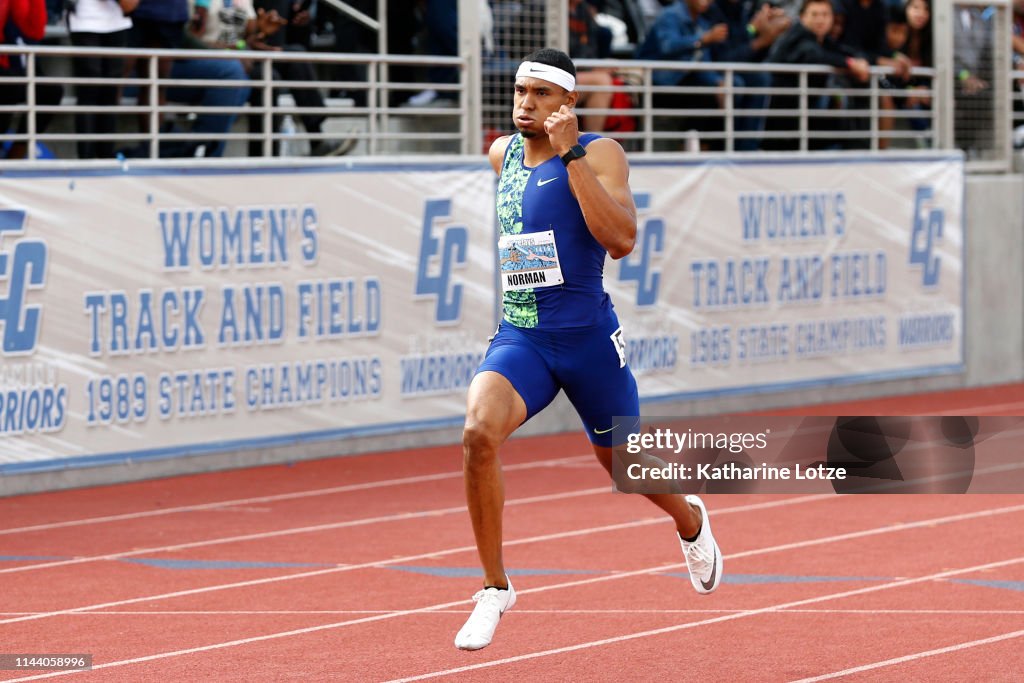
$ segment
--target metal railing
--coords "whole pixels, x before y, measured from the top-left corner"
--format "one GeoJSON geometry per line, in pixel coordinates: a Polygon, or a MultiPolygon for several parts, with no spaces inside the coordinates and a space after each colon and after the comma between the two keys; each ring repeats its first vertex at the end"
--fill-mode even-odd
{"type": "Polygon", "coordinates": [[[713,143],[722,151],[735,152],[738,141],[793,141],[793,151],[804,151],[825,146],[850,147],[878,150],[899,141],[914,147],[937,148],[935,107],[928,106],[910,111],[901,106],[912,100],[926,103],[934,97],[932,81],[936,74],[932,69],[914,68],[910,77],[927,85],[911,89],[890,87],[891,67],[871,67],[869,81],[861,86],[840,84],[841,73],[826,66],[749,63],[577,60],[578,70],[603,69],[614,73],[627,85],[578,87],[581,93],[621,90],[630,94],[634,105],[624,109],[578,109],[578,115],[635,116],[639,130],[612,134],[625,143],[633,141],[640,152],[662,151],[666,146],[693,150],[694,142],[713,143]],[[723,86],[654,86],[654,72],[711,72],[720,75],[723,86]],[[759,87],[734,86],[735,75],[757,74],[797,81],[795,85],[759,87]],[[743,108],[736,105],[737,96],[760,96],[763,100],[761,107],[743,108]],[[658,98],[670,100],[674,97],[688,99],[694,106],[670,107],[658,106],[658,98]],[[761,119],[752,131],[741,129],[739,119],[761,119]],[[917,128],[901,127],[895,124],[914,121],[917,128]],[[812,79],[834,81],[815,86],[812,79]]]}
{"type": "Polygon", "coordinates": [[[1019,149],[1024,148],[1024,70],[1016,70],[1011,72],[1010,77],[1011,80],[1010,91],[1012,95],[1012,124],[1014,129],[1013,142],[1015,148],[1019,149]]]}
{"type": "Polygon", "coordinates": [[[446,143],[452,152],[471,153],[466,112],[466,58],[442,57],[262,51],[134,49],[2,45],[0,53],[24,62],[24,75],[0,77],[0,88],[31,84],[64,86],[64,97],[59,105],[40,105],[36,87],[25,87],[24,103],[0,106],[0,116],[24,115],[24,133],[0,132],[0,140],[27,144],[27,159],[37,159],[37,143],[84,141],[144,142],[150,159],[159,157],[161,143],[210,140],[209,133],[166,131],[162,125],[166,116],[196,117],[205,115],[260,116],[260,132],[228,132],[217,135],[217,141],[260,141],[263,156],[273,156],[274,143],[287,139],[314,141],[350,137],[363,143],[362,152],[370,155],[403,150],[388,148],[387,142],[421,141],[427,138],[434,143],[446,143]],[[211,60],[233,60],[263,65],[257,80],[231,80],[168,78],[160,76],[160,62],[211,60]],[[211,88],[260,90],[261,105],[245,104],[239,107],[200,106],[186,102],[162,101],[162,93],[173,92],[175,88],[193,90],[211,88]],[[80,78],[68,75],[52,76],[40,68],[41,62],[51,69],[68,71],[67,61],[80,57],[105,57],[136,61],[135,74],[119,79],[80,78]],[[86,113],[118,116],[118,129],[116,133],[44,132],[39,129],[39,114],[70,115],[86,113]],[[289,81],[275,77],[274,65],[286,62],[306,62],[321,70],[342,65],[361,67],[366,70],[366,80],[337,80],[289,81]],[[344,131],[290,134],[276,130],[274,121],[286,115],[335,117],[355,121],[360,125],[344,131]],[[384,76],[389,66],[447,67],[458,71],[458,81],[449,85],[391,81],[384,76]],[[325,108],[281,104],[276,95],[285,90],[292,92],[304,89],[318,89],[322,92],[344,91],[362,100],[358,105],[352,97],[342,101],[328,99],[325,108]],[[397,91],[415,92],[427,87],[457,96],[445,103],[450,106],[406,108],[393,105],[390,94],[397,91]],[[119,104],[111,107],[81,106],[71,97],[78,86],[103,86],[120,88],[119,104]]]}
{"type": "MultiPolygon", "coordinates": [[[[484,76],[508,83],[506,102],[494,104],[491,119],[504,122],[499,130],[470,130],[471,111],[480,107],[480,83],[469,82],[469,58],[355,54],[86,48],[38,46],[0,46],[0,52],[25,61],[25,75],[0,77],[0,85],[64,85],[64,100],[55,106],[38,103],[36,89],[28,86],[24,104],[0,106],[0,115],[24,115],[26,123],[23,133],[0,132],[0,141],[27,143],[27,159],[38,157],[37,143],[68,143],[86,140],[141,143],[143,157],[158,158],[165,144],[208,141],[211,134],[164,127],[164,118],[223,114],[240,117],[230,131],[217,135],[218,142],[255,141],[259,156],[274,156],[276,144],[286,139],[313,142],[349,138],[359,143],[356,152],[369,155],[400,153],[479,153],[481,137],[510,132],[514,73],[484,71],[484,76]],[[160,77],[160,62],[191,59],[242,60],[262,64],[261,77],[249,81],[169,78],[160,77]],[[161,94],[179,88],[243,88],[259,91],[261,104],[244,104],[240,107],[215,107],[161,100],[161,94]],[[55,71],[65,70],[76,56],[135,59],[135,75],[111,80],[48,75],[55,71]],[[457,83],[393,82],[386,77],[390,67],[431,67],[447,67],[458,71],[457,83]],[[326,132],[288,134],[275,125],[285,116],[324,116],[349,124],[326,132]],[[70,96],[78,86],[120,87],[119,105],[112,107],[81,106],[70,96]],[[119,116],[117,132],[85,134],[74,129],[71,115],[89,113],[119,116]],[[350,99],[327,98],[325,108],[300,107],[278,95],[303,89],[346,92],[350,99]],[[450,96],[441,106],[397,107],[392,93],[416,91],[429,88],[450,96]],[[286,81],[275,76],[274,64],[307,61],[320,71],[316,81],[286,81]],[[331,79],[327,73],[334,65],[364,68],[366,79],[331,79]],[[63,124],[40,130],[39,114],[63,116],[63,124]],[[248,131],[245,121],[256,124],[257,131],[248,131]]],[[[583,94],[610,90],[629,94],[630,106],[611,108],[580,107],[579,115],[629,117],[633,130],[607,133],[633,151],[693,150],[697,146],[731,152],[750,140],[770,149],[780,140],[797,152],[836,146],[875,150],[890,146],[937,148],[943,139],[936,133],[936,107],[900,108],[911,98],[923,103],[933,99],[933,69],[914,69],[913,78],[926,85],[911,91],[885,86],[891,69],[872,68],[869,83],[856,87],[838,83],[834,69],[823,66],[673,62],[626,60],[578,60],[579,71],[600,70],[618,75],[626,84],[609,86],[579,86],[583,94]],[[654,86],[654,71],[715,72],[722,76],[723,87],[654,86]],[[735,74],[769,74],[796,82],[788,87],[751,87],[734,85],[735,74]],[[738,108],[738,96],[762,96],[765,101],[757,108],[738,108]],[[658,106],[675,97],[687,97],[687,106],[658,106]],[[764,123],[749,128],[752,117],[764,123]]],[[[227,154],[239,155],[237,145],[227,154]]]]}

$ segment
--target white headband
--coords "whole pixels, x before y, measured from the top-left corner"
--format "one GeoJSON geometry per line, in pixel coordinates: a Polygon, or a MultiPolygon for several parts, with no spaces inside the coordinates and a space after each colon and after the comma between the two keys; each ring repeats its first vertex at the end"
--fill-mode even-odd
{"type": "Polygon", "coordinates": [[[535,78],[549,82],[559,86],[570,92],[575,89],[575,77],[566,71],[557,67],[543,63],[524,61],[520,65],[516,74],[517,79],[522,77],[535,78]]]}

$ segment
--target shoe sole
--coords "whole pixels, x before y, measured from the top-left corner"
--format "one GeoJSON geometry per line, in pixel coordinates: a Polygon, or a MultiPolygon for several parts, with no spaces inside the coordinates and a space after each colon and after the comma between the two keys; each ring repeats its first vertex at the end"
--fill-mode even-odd
{"type": "Polygon", "coordinates": [[[708,585],[698,577],[690,576],[691,583],[696,591],[700,594],[709,594],[715,591],[720,584],[724,565],[722,554],[713,535],[709,517],[703,501],[697,495],[687,495],[684,500],[700,508],[702,516],[702,533],[707,533],[712,541],[715,557],[713,572],[708,585]]]}

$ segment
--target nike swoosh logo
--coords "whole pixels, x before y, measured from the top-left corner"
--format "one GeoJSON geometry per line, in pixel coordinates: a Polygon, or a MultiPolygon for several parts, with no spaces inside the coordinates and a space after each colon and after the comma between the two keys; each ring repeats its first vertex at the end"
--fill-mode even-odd
{"type": "Polygon", "coordinates": [[[600,430],[596,428],[593,429],[594,433],[598,435],[602,435],[612,431],[613,430],[617,427],[617,425],[613,425],[613,427],[604,430],[600,430]]]}
{"type": "Polygon", "coordinates": [[[714,585],[716,576],[717,568],[718,550],[716,546],[714,550],[712,565],[712,572],[707,582],[701,580],[701,584],[704,589],[710,591],[714,585]]]}
{"type": "Polygon", "coordinates": [[[539,187],[541,187],[547,184],[556,180],[557,180],[557,177],[553,177],[555,178],[551,178],[543,180],[538,180],[537,185],[539,187]]]}

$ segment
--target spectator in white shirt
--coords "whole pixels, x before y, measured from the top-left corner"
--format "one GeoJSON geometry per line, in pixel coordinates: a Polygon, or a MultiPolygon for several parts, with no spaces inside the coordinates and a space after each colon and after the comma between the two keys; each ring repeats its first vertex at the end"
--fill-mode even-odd
{"type": "MultiPolygon", "coordinates": [[[[123,48],[133,21],[128,16],[138,5],[139,0],[76,0],[68,5],[67,19],[71,42],[74,46],[89,47],[123,48]]],[[[114,114],[102,113],[99,109],[115,106],[120,98],[118,85],[83,84],[76,86],[77,106],[95,107],[95,111],[76,114],[76,131],[80,134],[113,134],[116,130],[116,118],[114,114]]],[[[77,55],[73,58],[73,73],[76,78],[99,78],[113,80],[121,76],[123,67],[121,58],[77,55]]],[[[78,158],[109,158],[114,156],[114,139],[100,141],[94,140],[79,140],[77,146],[78,158]]]]}

